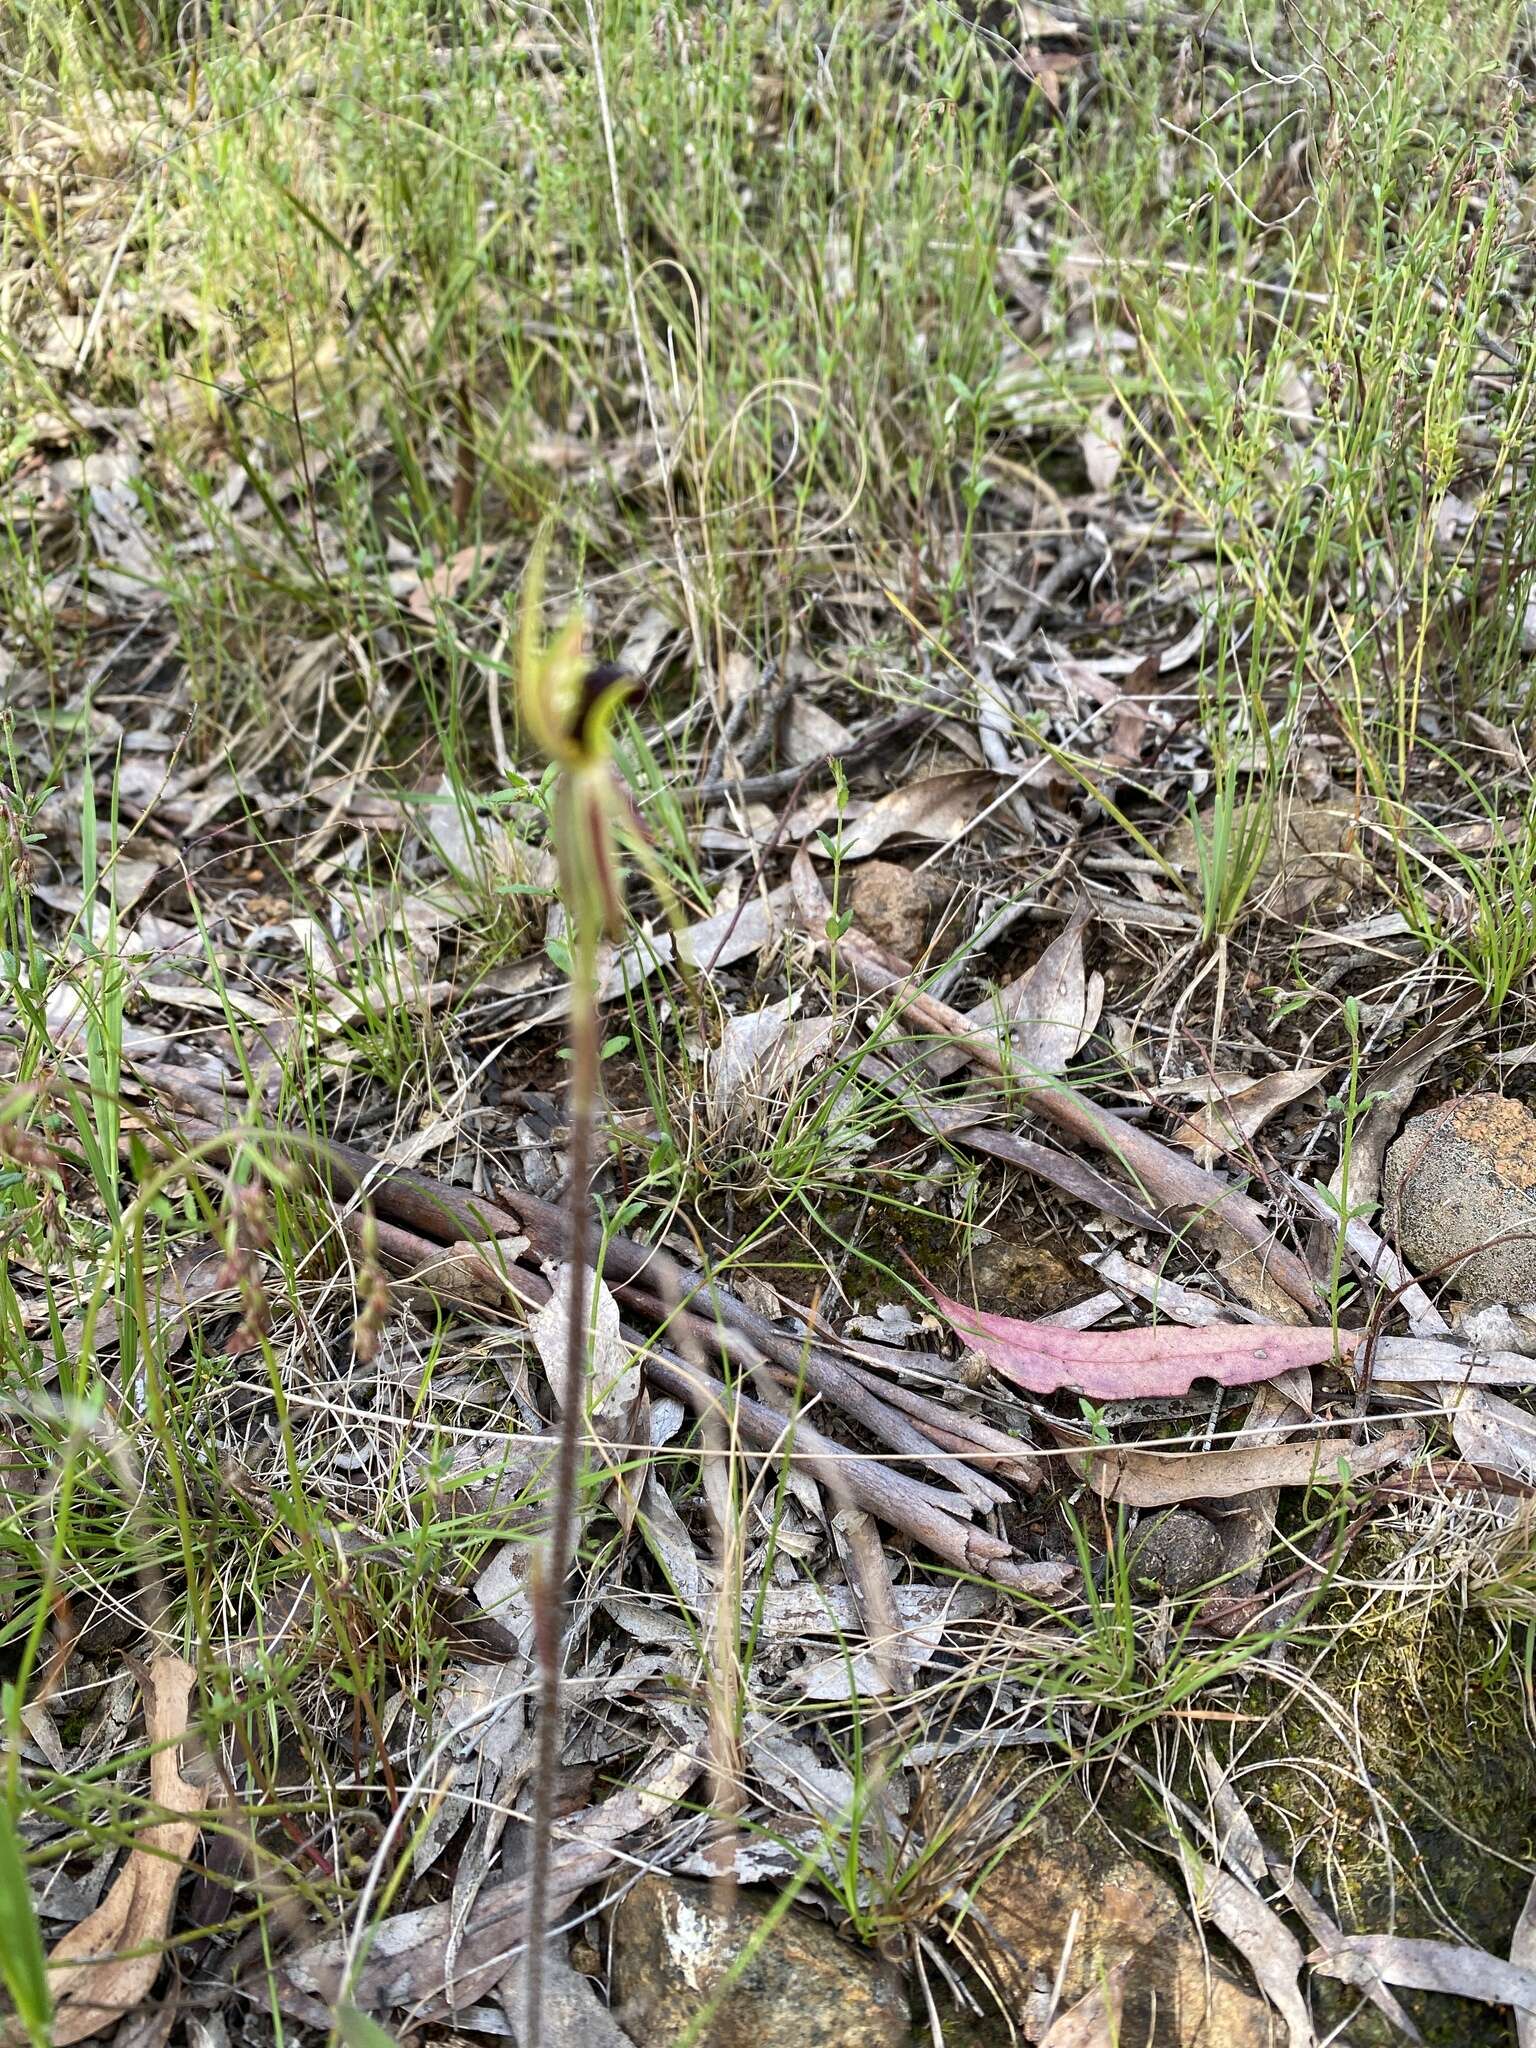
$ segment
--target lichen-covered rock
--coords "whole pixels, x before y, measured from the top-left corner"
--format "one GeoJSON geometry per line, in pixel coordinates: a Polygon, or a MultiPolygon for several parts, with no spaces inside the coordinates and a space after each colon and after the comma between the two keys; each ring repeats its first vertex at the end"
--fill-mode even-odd
{"type": "Polygon", "coordinates": [[[1385,1156],[1383,1182],[1385,1228],[1415,1273],[1434,1273],[1470,1304],[1536,1302],[1536,1119],[1523,1103],[1488,1092],[1462,1096],[1411,1119],[1385,1156]]]}
{"type": "MultiPolygon", "coordinates": [[[[910,2048],[912,2036],[901,1979],[875,1956],[842,1940],[823,1922],[793,1908],[775,1924],[724,1998],[707,2035],[711,2048],[910,2048]]],[[[615,1911],[613,1927],[613,1989],[615,2014],[638,2048],[662,2048],[680,2038],[706,2004],[731,1965],[757,1933],[775,1902],[772,1893],[741,1892],[730,1910],[722,1910],[706,1885],[651,1875],[630,1889],[615,1911]]]]}

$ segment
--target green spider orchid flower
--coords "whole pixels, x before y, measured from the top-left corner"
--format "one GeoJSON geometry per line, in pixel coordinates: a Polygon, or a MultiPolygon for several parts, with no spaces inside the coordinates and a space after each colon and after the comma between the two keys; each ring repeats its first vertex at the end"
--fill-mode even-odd
{"type": "Polygon", "coordinates": [[[635,680],[614,664],[593,662],[584,650],[583,622],[573,614],[547,644],[543,641],[541,619],[546,545],[541,539],[530,562],[521,618],[517,702],[524,727],[558,771],[553,832],[576,949],[595,944],[599,931],[618,939],[623,929],[622,871],[617,847],[620,833],[633,834],[635,820],[614,765],[613,725],[620,707],[635,688],[635,680]]]}

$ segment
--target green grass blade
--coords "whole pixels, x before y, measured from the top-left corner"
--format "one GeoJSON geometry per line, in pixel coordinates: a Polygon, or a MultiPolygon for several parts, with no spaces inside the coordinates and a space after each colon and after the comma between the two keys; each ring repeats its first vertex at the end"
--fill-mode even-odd
{"type": "Polygon", "coordinates": [[[25,1861],[10,1802],[0,1802],[0,1973],[16,2013],[30,2040],[41,2048],[48,2040],[52,2013],[44,1946],[28,1883],[25,1861]]]}

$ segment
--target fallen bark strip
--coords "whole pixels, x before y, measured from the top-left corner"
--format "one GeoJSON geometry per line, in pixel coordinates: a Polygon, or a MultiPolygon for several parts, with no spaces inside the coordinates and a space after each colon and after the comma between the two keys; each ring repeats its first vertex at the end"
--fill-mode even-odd
{"type": "MultiPolygon", "coordinates": [[[[958,1569],[1045,1596],[1063,1591],[1076,1576],[1070,1564],[1042,1563],[1018,1558],[1006,1540],[969,1525],[947,1510],[937,1490],[866,1455],[847,1452],[801,1417],[783,1413],[721,1381],[701,1367],[654,1348],[643,1335],[625,1332],[649,1378],[697,1412],[713,1407],[755,1450],[786,1453],[830,1490],[916,1541],[958,1569]]],[[[407,1270],[412,1281],[430,1288],[443,1248],[395,1227],[386,1238],[380,1227],[379,1252],[407,1270]]],[[[457,1247],[456,1267],[490,1291],[503,1285],[494,1267],[468,1244],[457,1247]]],[[[552,1291],[540,1275],[518,1274],[520,1297],[531,1301],[552,1291]]]]}
{"type": "MultiPolygon", "coordinates": [[[[142,1680],[152,1806],[170,1817],[138,1828],[128,1859],[101,1904],[60,1939],[49,1955],[49,1985],[54,2011],[49,2040],[60,2048],[109,2030],[143,2006],[159,1973],[178,1882],[201,1828],[204,1793],[182,1777],[177,1750],[187,1737],[190,1699],[197,1675],[181,1657],[163,1652],[153,1658],[142,1680]]],[[[17,2038],[9,2028],[0,2028],[0,2036],[9,2042],[17,2038]]]]}
{"type": "MultiPolygon", "coordinates": [[[[957,1452],[969,1462],[996,1473],[1029,1492],[1037,1492],[1042,1480],[1034,1445],[998,1429],[964,1409],[951,1407],[879,1375],[868,1368],[855,1364],[849,1369],[878,1389],[883,1400],[908,1412],[939,1447],[957,1452]]],[[[942,1359],[936,1361],[952,1377],[953,1361],[942,1359]]],[[[923,1354],[913,1354],[913,1363],[921,1363],[923,1354]]]]}
{"type": "MultiPolygon", "coordinates": [[[[702,1368],[657,1351],[642,1333],[624,1332],[652,1381],[693,1408],[716,1406],[752,1447],[767,1452],[784,1451],[835,1492],[960,1570],[1047,1598],[1066,1589],[1076,1577],[1073,1566],[1018,1558],[1006,1541],[957,1518],[970,1503],[862,1454],[847,1452],[805,1420],[784,1414],[714,1378],[702,1368]]],[[[485,1254],[493,1240],[440,1242],[386,1220],[376,1221],[378,1253],[397,1275],[435,1299],[503,1307],[511,1298],[526,1306],[544,1306],[552,1290],[542,1275],[495,1262],[485,1254]]],[[[438,1223],[445,1212],[439,1189],[410,1189],[411,1201],[438,1223]]],[[[514,1218],[482,1208],[474,1220],[483,1228],[491,1218],[515,1229],[514,1218]]],[[[188,1135],[196,1139],[221,1135],[201,1117],[188,1135]]],[[[343,1225],[359,1244],[363,1218],[350,1217],[343,1225]]]]}
{"type": "Polygon", "coordinates": [[[1399,1429],[1365,1444],[1343,1436],[1197,1452],[1171,1452],[1093,1447],[1069,1453],[1068,1461],[1105,1501],[1140,1508],[1153,1508],[1191,1501],[1241,1499],[1263,1489],[1340,1483],[1396,1465],[1423,1445],[1417,1429],[1399,1429]]]}
{"type": "MultiPolygon", "coordinates": [[[[304,1149],[350,1194],[364,1189],[377,1213],[381,1253],[438,1298],[504,1308],[509,1296],[538,1305],[544,1297],[524,1286],[526,1268],[470,1255],[471,1244],[492,1245],[520,1238],[552,1258],[563,1253],[563,1216],[515,1187],[506,1192],[507,1207],[485,1202],[414,1171],[396,1168],[338,1140],[306,1140],[304,1149]]],[[[901,1411],[911,1403],[888,1400],[889,1390],[825,1349],[774,1327],[720,1287],[678,1266],[670,1255],[617,1236],[608,1242],[602,1273],[622,1302],[662,1321],[683,1319],[682,1332],[713,1351],[721,1345],[718,1323],[689,1309],[668,1309],[659,1296],[637,1279],[671,1279],[696,1298],[703,1290],[721,1325],[747,1338],[770,1360],[860,1425],[887,1451],[928,1464],[937,1450],[953,1451],[901,1411]]],[[[196,1106],[198,1114],[177,1119],[188,1142],[216,1142],[235,1115],[208,1091],[155,1069],[150,1078],[165,1082],[166,1095],[196,1106]]],[[[964,1464],[945,1468],[944,1506],[965,1513],[987,1512],[1010,1497],[995,1481],[969,1467],[985,1461],[963,1449],[964,1464]]]]}
{"type": "Polygon", "coordinates": [[[844,1451],[807,1422],[787,1417],[742,1393],[725,1388],[702,1369],[652,1351],[643,1359],[646,1372],[664,1389],[692,1405],[715,1402],[754,1448],[770,1451],[783,1448],[831,1490],[918,1541],[956,1569],[1045,1597],[1064,1591],[1077,1576],[1070,1564],[1019,1559],[1006,1541],[931,1508],[904,1476],[872,1459],[844,1451]]]}
{"type": "MultiPolygon", "coordinates": [[[[885,1387],[877,1391],[865,1379],[837,1357],[788,1333],[774,1330],[765,1320],[762,1334],[733,1325],[736,1334],[744,1337],[785,1373],[794,1377],[863,1427],[889,1450],[927,1463],[936,1447],[932,1439],[887,1400],[885,1387]]],[[[631,1306],[656,1321],[664,1329],[676,1329],[685,1352],[697,1349],[706,1353],[721,1348],[721,1328],[707,1317],[687,1308],[670,1309],[663,1300],[632,1284],[614,1290],[631,1306]]],[[[946,1475],[972,1511],[985,1512],[1010,1500],[1007,1490],[981,1474],[958,1470],[946,1475]]],[[[716,1284],[709,1289],[711,1302],[721,1293],[716,1284]]]]}

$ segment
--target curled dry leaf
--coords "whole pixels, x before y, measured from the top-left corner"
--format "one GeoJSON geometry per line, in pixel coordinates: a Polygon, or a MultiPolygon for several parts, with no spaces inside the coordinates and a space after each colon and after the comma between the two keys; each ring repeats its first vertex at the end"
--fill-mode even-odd
{"type": "Polygon", "coordinates": [[[1184,1395],[1201,1376],[1232,1387],[1268,1380],[1295,1368],[1320,1366],[1351,1354],[1359,1334],[1320,1328],[1249,1324],[1214,1324],[1195,1329],[1161,1328],[1121,1331],[1073,1330],[1042,1322],[1020,1320],[971,1308],[930,1288],[936,1304],[959,1336],[1003,1377],[1040,1396],[1064,1390],[1101,1400],[1184,1395]]]}
{"type": "Polygon", "coordinates": [[[1161,1507],[1194,1500],[1238,1499],[1265,1489],[1337,1482],[1398,1464],[1421,1444],[1418,1431],[1404,1428],[1362,1445],[1342,1436],[1196,1452],[1166,1452],[1092,1447],[1069,1458],[1104,1500],[1140,1508],[1161,1507]]]}
{"type": "MultiPolygon", "coordinates": [[[[995,1030],[1000,1017],[1007,1022],[1016,1066],[1026,1075],[1055,1076],[1064,1072],[1098,1023],[1104,996],[1103,977],[1086,973],[1081,935],[1088,916],[1080,911],[1029,968],[996,995],[968,1012],[968,1021],[980,1032],[995,1030]]],[[[967,1054],[962,1046],[941,1046],[929,1054],[929,1068],[942,1079],[966,1064],[967,1054]]]]}
{"type": "MultiPolygon", "coordinates": [[[[637,1471],[637,1430],[642,1394],[642,1369],[621,1333],[619,1307],[607,1285],[599,1278],[593,1284],[590,1311],[587,1374],[589,1420],[596,1447],[616,1483],[621,1520],[627,1530],[637,1512],[644,1467],[637,1471]]],[[[558,1404],[564,1379],[570,1309],[571,1273],[568,1265],[561,1268],[549,1301],[530,1319],[529,1332],[544,1368],[552,1395],[558,1404]]]]}
{"type": "Polygon", "coordinates": [[[712,1113],[724,1128],[748,1119],[753,1098],[770,1100],[775,1090],[791,1090],[804,1067],[825,1055],[837,1025],[832,1018],[801,1019],[793,1014],[797,998],[791,997],[725,1020],[718,1048],[708,1060],[705,1088],[712,1113]]]}
{"type": "Polygon", "coordinates": [[[1210,1166],[1219,1153],[1237,1151],[1254,1138],[1266,1122],[1282,1108],[1314,1089],[1327,1077],[1327,1067],[1305,1067],[1290,1073],[1269,1074],[1258,1081],[1214,1093],[1209,1101],[1182,1124],[1173,1140],[1193,1152],[1201,1164],[1210,1166]]]}
{"type": "Polygon", "coordinates": [[[468,580],[481,569],[493,565],[500,551],[477,543],[460,550],[423,577],[413,578],[407,588],[395,594],[404,596],[407,610],[417,620],[430,624],[438,606],[452,600],[468,580]]]}
{"type": "Polygon", "coordinates": [[[1471,1465],[1492,1469],[1527,1486],[1536,1485],[1536,1416],[1499,1396],[1477,1387],[1456,1387],[1453,1395],[1452,1428],[1457,1447],[1471,1465]]]}
{"type": "Polygon", "coordinates": [[[934,775],[893,790],[879,799],[842,834],[842,858],[852,860],[867,858],[896,837],[913,837],[947,844],[961,836],[998,793],[998,778],[993,772],[968,769],[934,775]]]}
{"type": "Polygon", "coordinates": [[[1126,430],[1125,419],[1112,400],[1107,398],[1096,407],[1089,424],[1078,438],[1089,482],[1095,493],[1104,493],[1112,487],[1122,461],[1126,430]]]}
{"type": "MultiPolygon", "coordinates": [[[[160,1969],[159,1945],[165,1937],[182,1866],[200,1831],[199,1821],[189,1818],[155,1822],[140,1831],[127,1861],[101,1905],[60,1940],[50,1955],[50,1987],[55,2009],[51,2040],[59,2048],[108,2030],[145,2000],[160,1969]]],[[[180,1656],[162,1655],[151,1660],[143,1682],[152,1803],[170,1814],[194,1816],[204,1808],[203,1793],[181,1777],[176,1746],[185,1735],[195,1672],[180,1656]]]]}

